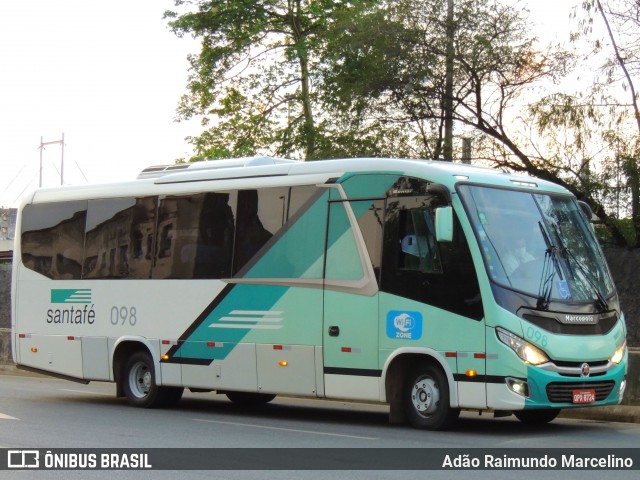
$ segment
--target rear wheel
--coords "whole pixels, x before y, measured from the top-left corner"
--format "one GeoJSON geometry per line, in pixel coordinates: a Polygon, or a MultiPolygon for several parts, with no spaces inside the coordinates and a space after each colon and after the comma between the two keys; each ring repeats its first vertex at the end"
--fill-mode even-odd
{"type": "Polygon", "coordinates": [[[415,428],[431,430],[440,430],[450,428],[457,420],[460,410],[451,408],[448,382],[444,373],[439,367],[428,363],[422,363],[415,366],[408,372],[404,386],[403,401],[406,415],[409,422],[415,428]]]}
{"type": "Polygon", "coordinates": [[[121,378],[122,388],[126,396],[129,403],[134,406],[144,408],[151,408],[172,405],[179,401],[183,392],[183,388],[179,387],[166,387],[158,386],[156,382],[154,365],[151,357],[147,352],[139,351],[132,354],[127,360],[124,366],[121,378]]]}
{"type": "Polygon", "coordinates": [[[548,423],[552,421],[558,416],[562,409],[545,409],[543,410],[527,410],[515,411],[514,414],[521,422],[532,425],[537,424],[544,424],[548,423]]]}

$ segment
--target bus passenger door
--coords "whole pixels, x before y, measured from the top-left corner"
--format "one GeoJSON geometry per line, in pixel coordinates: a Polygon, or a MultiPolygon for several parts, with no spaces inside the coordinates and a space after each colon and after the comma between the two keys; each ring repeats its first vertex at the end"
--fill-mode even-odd
{"type": "Polygon", "coordinates": [[[380,302],[380,322],[386,327],[381,330],[380,349],[384,356],[403,348],[426,353],[435,352],[455,383],[451,390],[457,390],[460,406],[472,408],[486,408],[486,358],[484,314],[477,276],[467,240],[457,217],[453,217],[453,238],[449,241],[438,241],[435,226],[436,210],[447,202],[438,194],[390,196],[386,208],[380,302]]]}
{"type": "Polygon", "coordinates": [[[325,396],[335,398],[353,398],[379,401],[379,382],[381,374],[378,361],[378,289],[376,277],[380,263],[370,258],[379,258],[382,235],[382,223],[380,219],[384,200],[376,200],[352,202],[344,201],[334,189],[330,203],[326,247],[323,336],[325,396]]]}

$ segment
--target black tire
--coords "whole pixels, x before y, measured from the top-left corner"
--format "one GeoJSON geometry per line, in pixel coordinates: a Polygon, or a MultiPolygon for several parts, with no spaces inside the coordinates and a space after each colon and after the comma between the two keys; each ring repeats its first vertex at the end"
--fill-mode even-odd
{"type": "Polygon", "coordinates": [[[151,357],[146,351],[139,351],[132,354],[127,360],[123,368],[121,379],[122,388],[129,403],[134,406],[142,408],[154,408],[176,404],[182,396],[183,392],[183,388],[179,387],[164,387],[158,386],[156,382],[154,365],[151,357]]]}
{"type": "Polygon", "coordinates": [[[514,414],[522,423],[530,425],[543,424],[548,423],[552,421],[558,416],[562,409],[543,409],[541,410],[529,410],[515,411],[514,414]]]}
{"type": "Polygon", "coordinates": [[[448,381],[443,371],[439,367],[429,363],[421,363],[409,370],[404,384],[403,401],[406,416],[409,422],[414,428],[430,430],[444,430],[454,425],[461,411],[451,407],[448,381]]]}
{"type": "Polygon", "coordinates": [[[175,406],[181,399],[184,392],[184,388],[180,387],[168,387],[164,386],[159,388],[161,389],[161,406],[170,407],[175,406]]]}
{"type": "Polygon", "coordinates": [[[250,392],[226,392],[226,396],[227,396],[229,400],[238,405],[247,407],[263,405],[272,401],[277,396],[274,394],[269,394],[250,392]]]}

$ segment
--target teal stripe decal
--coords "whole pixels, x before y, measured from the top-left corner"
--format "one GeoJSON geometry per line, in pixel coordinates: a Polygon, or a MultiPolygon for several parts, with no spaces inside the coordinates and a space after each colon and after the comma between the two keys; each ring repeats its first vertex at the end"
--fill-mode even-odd
{"type": "Polygon", "coordinates": [[[267,327],[276,328],[282,326],[276,312],[271,312],[272,308],[281,297],[285,294],[289,287],[282,287],[258,285],[236,285],[206,317],[202,318],[199,324],[189,335],[187,341],[181,343],[175,351],[172,361],[179,363],[187,363],[191,360],[197,359],[209,365],[213,360],[223,360],[250,331],[267,327]],[[211,340],[224,345],[220,348],[211,348],[206,344],[211,340]],[[261,312],[261,315],[253,314],[249,315],[245,312],[261,312]],[[256,318],[261,316],[265,318],[256,318]]]}
{"type": "Polygon", "coordinates": [[[51,289],[51,303],[61,304],[88,304],[92,303],[92,293],[91,289],[51,289]]]}

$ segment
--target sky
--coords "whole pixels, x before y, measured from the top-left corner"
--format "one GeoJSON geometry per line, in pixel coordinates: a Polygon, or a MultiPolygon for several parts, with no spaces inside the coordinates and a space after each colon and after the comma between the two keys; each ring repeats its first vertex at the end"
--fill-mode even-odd
{"type": "MultiPolygon", "coordinates": [[[[170,31],[163,17],[164,11],[173,7],[173,0],[0,0],[0,187],[0,207],[16,207],[22,194],[37,187],[39,182],[40,142],[58,142],[64,137],[64,185],[132,180],[147,166],[174,163],[177,158],[190,156],[191,148],[184,137],[200,134],[201,128],[198,122],[175,122],[176,108],[180,98],[186,91],[188,68],[187,54],[199,52],[198,41],[189,37],[179,38],[170,31]]],[[[530,8],[533,31],[545,40],[566,40],[568,36],[569,11],[579,0],[531,0],[523,2],[530,8]]],[[[42,186],[60,185],[61,144],[50,144],[43,149],[42,186]]]]}

